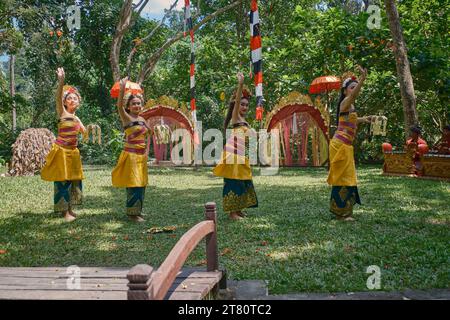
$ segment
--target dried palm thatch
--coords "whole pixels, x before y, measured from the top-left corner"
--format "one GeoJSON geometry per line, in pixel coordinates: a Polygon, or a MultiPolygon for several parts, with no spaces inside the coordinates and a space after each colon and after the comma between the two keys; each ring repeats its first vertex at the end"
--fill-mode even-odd
{"type": "Polygon", "coordinates": [[[45,163],[45,160],[47,155],[51,149],[52,144],[55,140],[55,137],[53,133],[47,129],[43,128],[31,128],[22,131],[15,142],[12,146],[13,154],[10,167],[8,173],[11,176],[30,176],[41,170],[45,163]]]}

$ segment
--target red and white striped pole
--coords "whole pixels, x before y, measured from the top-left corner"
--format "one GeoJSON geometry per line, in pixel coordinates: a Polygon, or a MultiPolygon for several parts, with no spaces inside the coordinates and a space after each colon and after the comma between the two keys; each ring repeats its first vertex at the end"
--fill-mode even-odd
{"type": "Polygon", "coordinates": [[[251,53],[251,59],[253,67],[256,100],[256,120],[262,121],[263,113],[264,112],[263,105],[263,90],[262,85],[263,81],[262,66],[262,45],[260,29],[260,24],[257,0],[251,0],[250,23],[250,31],[251,39],[250,43],[251,53]]]}

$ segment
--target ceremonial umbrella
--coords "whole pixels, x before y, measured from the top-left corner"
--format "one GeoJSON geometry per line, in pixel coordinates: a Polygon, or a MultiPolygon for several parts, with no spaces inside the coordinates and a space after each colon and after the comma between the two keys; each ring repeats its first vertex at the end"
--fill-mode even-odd
{"type": "Polygon", "coordinates": [[[327,97],[327,100],[326,107],[329,112],[329,106],[330,104],[328,92],[334,90],[339,90],[341,87],[341,81],[339,77],[333,76],[322,76],[313,80],[311,84],[310,83],[309,93],[312,94],[319,94],[325,92],[327,97]]]}
{"type": "MultiPolygon", "coordinates": [[[[143,94],[143,90],[139,84],[129,81],[127,81],[125,89],[126,92],[130,92],[133,94],[143,94]]],[[[120,82],[116,82],[113,86],[110,91],[110,94],[112,98],[118,98],[120,89],[120,82]]]]}
{"type": "Polygon", "coordinates": [[[329,91],[335,90],[339,90],[341,87],[341,79],[335,76],[322,76],[312,80],[314,81],[310,84],[309,93],[312,94],[319,94],[325,92],[327,96],[327,108],[328,110],[329,102],[329,97],[328,95],[329,91]]]}
{"type": "Polygon", "coordinates": [[[334,90],[339,90],[341,85],[341,79],[335,76],[322,76],[313,80],[313,81],[310,86],[309,91],[310,94],[317,94],[334,90]]]}

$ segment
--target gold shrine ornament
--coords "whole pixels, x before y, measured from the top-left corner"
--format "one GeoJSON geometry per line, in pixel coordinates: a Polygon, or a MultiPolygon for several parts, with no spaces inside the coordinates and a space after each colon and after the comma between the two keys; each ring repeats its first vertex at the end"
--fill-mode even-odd
{"type": "Polygon", "coordinates": [[[170,141],[171,135],[171,131],[169,126],[165,124],[155,125],[154,131],[157,144],[168,144],[170,141]]]}
{"type": "Polygon", "coordinates": [[[379,135],[380,136],[386,136],[387,120],[388,119],[384,116],[372,116],[371,121],[370,130],[370,134],[373,136],[379,135]]]}
{"type": "Polygon", "coordinates": [[[95,124],[89,124],[86,128],[85,132],[83,134],[83,142],[89,142],[89,136],[90,134],[92,138],[92,142],[101,145],[101,129],[99,125],[95,124]]]}

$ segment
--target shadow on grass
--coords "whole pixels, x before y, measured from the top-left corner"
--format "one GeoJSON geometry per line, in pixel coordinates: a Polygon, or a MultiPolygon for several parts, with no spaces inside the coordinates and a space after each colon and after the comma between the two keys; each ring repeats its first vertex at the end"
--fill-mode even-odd
{"type": "MultiPolygon", "coordinates": [[[[203,207],[206,202],[216,201],[218,210],[218,240],[221,265],[227,269],[230,277],[236,279],[268,279],[271,293],[286,293],[292,291],[329,291],[366,290],[367,266],[378,265],[383,269],[384,289],[445,287],[449,254],[447,248],[449,238],[448,225],[439,222],[448,218],[448,199],[445,185],[430,181],[421,181],[417,184],[405,179],[387,179],[370,169],[362,170],[360,188],[363,206],[355,208],[356,223],[345,223],[331,219],[328,209],[330,188],[325,184],[326,174],[322,170],[282,169],[280,176],[271,178],[255,176],[254,180],[260,207],[247,210],[248,218],[234,223],[222,212],[222,179],[212,178],[209,170],[189,171],[172,169],[149,172],[151,185],[147,188],[143,213],[147,221],[142,224],[130,223],[125,214],[125,189],[108,186],[93,180],[90,187],[91,192],[85,195],[84,203],[78,210],[79,217],[74,223],[66,223],[54,214],[41,210],[37,212],[15,211],[5,219],[0,219],[0,246],[8,252],[0,257],[0,266],[106,266],[129,267],[142,263],[160,265],[180,237],[191,227],[204,219],[203,207]],[[148,229],[154,226],[162,227],[171,225],[177,228],[173,234],[148,234],[148,229]],[[176,185],[178,180],[191,182],[187,187],[176,185]],[[304,179],[311,179],[315,183],[303,184],[304,179]],[[273,185],[260,183],[273,181],[273,185]]],[[[201,243],[188,260],[187,265],[203,265],[205,243],[201,243]]],[[[105,177],[109,172],[100,172],[105,177]]]]}

